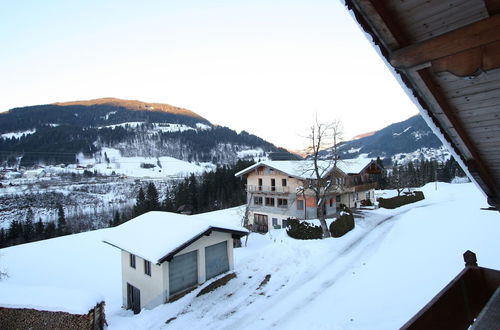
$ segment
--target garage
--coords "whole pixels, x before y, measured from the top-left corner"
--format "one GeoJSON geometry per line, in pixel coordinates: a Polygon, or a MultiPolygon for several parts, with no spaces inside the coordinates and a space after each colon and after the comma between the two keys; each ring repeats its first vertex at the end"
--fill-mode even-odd
{"type": "Polygon", "coordinates": [[[198,283],[197,250],[177,256],[172,259],[169,264],[169,287],[170,295],[178,293],[189,288],[197,285],[198,283]]]}
{"type": "Polygon", "coordinates": [[[234,269],[234,254],[233,250],[234,240],[239,240],[250,232],[246,229],[236,225],[226,224],[202,215],[190,216],[164,212],[154,211],[143,214],[116,227],[109,231],[103,241],[112,246],[121,249],[122,287],[122,306],[135,312],[140,312],[143,308],[150,309],[176,298],[203,283],[208,279],[234,269]]]}
{"type": "Polygon", "coordinates": [[[229,260],[227,250],[227,241],[205,247],[205,258],[206,278],[208,279],[223,273],[229,271],[229,260]]]}

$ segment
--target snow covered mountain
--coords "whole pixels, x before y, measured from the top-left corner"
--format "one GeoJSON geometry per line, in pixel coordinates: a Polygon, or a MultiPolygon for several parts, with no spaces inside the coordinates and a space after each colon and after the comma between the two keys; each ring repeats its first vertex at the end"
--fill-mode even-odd
{"type": "Polygon", "coordinates": [[[210,162],[220,164],[233,163],[242,158],[264,157],[271,152],[286,152],[268,142],[245,131],[238,133],[226,127],[214,125],[204,118],[189,110],[164,104],[106,98],[100,99],[15,108],[0,114],[0,160],[4,166],[32,166],[42,164],[67,164],[76,163],[80,154],[93,158],[105,148],[117,149],[122,157],[172,157],[183,161],[210,162]]]}
{"type": "Polygon", "coordinates": [[[33,214],[35,220],[41,219],[45,222],[57,220],[57,205],[63,205],[67,220],[75,232],[107,226],[116,211],[129,214],[140,187],[145,188],[149,182],[154,182],[162,198],[167,188],[192,173],[197,174],[212,170],[217,166],[236,163],[240,159],[267,159],[271,154],[283,156],[289,153],[258,137],[244,131],[238,133],[226,127],[217,126],[190,110],[163,104],[105,98],[101,99],[16,108],[0,114],[0,228],[7,228],[14,221],[24,221],[29,211],[33,214]]]}
{"type": "Polygon", "coordinates": [[[347,159],[363,156],[373,158],[379,157],[384,158],[387,163],[390,158],[393,163],[397,161],[400,164],[405,164],[411,161],[424,159],[429,160],[435,160],[443,162],[450,158],[450,154],[431,130],[420,115],[416,115],[404,121],[392,124],[367,136],[344,142],[340,148],[342,158],[347,159]]]}

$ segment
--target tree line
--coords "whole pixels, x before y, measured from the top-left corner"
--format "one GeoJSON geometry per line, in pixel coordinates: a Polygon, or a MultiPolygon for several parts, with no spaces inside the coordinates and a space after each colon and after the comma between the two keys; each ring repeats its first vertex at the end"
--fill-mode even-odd
{"type": "MultiPolygon", "coordinates": [[[[255,162],[239,160],[235,165],[230,165],[218,166],[214,171],[206,172],[199,176],[191,175],[169,189],[164,194],[164,199],[160,200],[158,191],[153,182],[149,183],[145,191],[141,187],[138,193],[134,207],[133,214],[133,218],[150,211],[160,211],[175,212],[189,214],[197,214],[241,205],[246,202],[246,194],[244,181],[234,175],[255,162]]],[[[121,218],[119,213],[116,213],[114,218],[110,225],[115,226],[127,220],[121,218]]]]}
{"type": "MultiPolygon", "coordinates": [[[[379,189],[396,189],[399,195],[405,188],[414,187],[420,187],[430,182],[440,181],[441,182],[450,182],[456,177],[464,177],[466,175],[457,162],[452,157],[445,162],[441,163],[435,160],[418,160],[404,164],[399,165],[395,163],[391,170],[378,178],[379,189]]],[[[383,166],[379,158],[376,159],[379,166],[383,166]]]]}
{"type": "Polygon", "coordinates": [[[58,208],[58,218],[56,222],[51,221],[49,222],[42,222],[41,218],[35,222],[34,215],[32,209],[30,208],[26,211],[25,219],[21,221],[16,220],[12,220],[7,230],[0,228],[0,248],[26,243],[72,234],[69,228],[67,225],[63,206],[59,203],[58,208]]]}

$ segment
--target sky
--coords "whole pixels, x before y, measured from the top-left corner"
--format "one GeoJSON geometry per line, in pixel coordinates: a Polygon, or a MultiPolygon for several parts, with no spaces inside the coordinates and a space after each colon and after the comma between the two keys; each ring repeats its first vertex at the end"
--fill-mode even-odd
{"type": "Polygon", "coordinates": [[[346,141],[356,135],[380,129],[392,123],[407,119],[418,111],[340,0],[184,0],[180,1],[76,0],[16,1],[0,0],[0,111],[22,106],[107,97],[112,97],[170,104],[192,110],[215,124],[226,126],[239,131],[244,130],[290,150],[300,150],[306,147],[308,130],[315,120],[326,123],[336,119],[342,123],[346,141]]]}

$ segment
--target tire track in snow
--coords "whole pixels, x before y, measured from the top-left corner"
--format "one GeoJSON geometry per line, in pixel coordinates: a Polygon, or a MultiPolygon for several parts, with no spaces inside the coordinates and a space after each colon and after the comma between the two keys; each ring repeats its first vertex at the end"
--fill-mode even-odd
{"type": "MultiPolygon", "coordinates": [[[[345,266],[335,273],[334,277],[319,283],[316,290],[300,298],[301,303],[298,304],[289,309],[280,308],[279,312],[280,316],[269,324],[274,327],[281,326],[290,321],[290,315],[294,315],[300,312],[304,305],[304,302],[309,303],[313,302],[322,292],[331,287],[340,279],[357,263],[362,256],[366,257],[370,254],[372,254],[374,249],[366,249],[366,247],[374,247],[381,244],[382,239],[389,231],[397,218],[413,209],[408,208],[399,212],[386,217],[378,221],[350,244],[338,251],[330,258],[325,262],[321,268],[312,273],[308,273],[306,277],[296,282],[286,290],[281,292],[277,298],[280,301],[284,301],[290,296],[297,294],[296,289],[300,289],[301,284],[305,281],[314,281],[316,277],[323,275],[323,269],[335,263],[346,261],[345,266]],[[361,246],[364,248],[355,252],[355,250],[361,246]]],[[[231,320],[230,324],[223,327],[222,329],[247,328],[255,328],[256,322],[265,320],[265,316],[270,315],[274,319],[277,315],[275,305],[271,300],[259,306],[261,311],[254,311],[240,315],[236,318],[231,320]],[[258,320],[253,316],[259,315],[258,320]]],[[[427,203],[413,208],[426,207],[432,204],[427,203]]],[[[234,318],[237,314],[232,315],[234,318]]]]}

